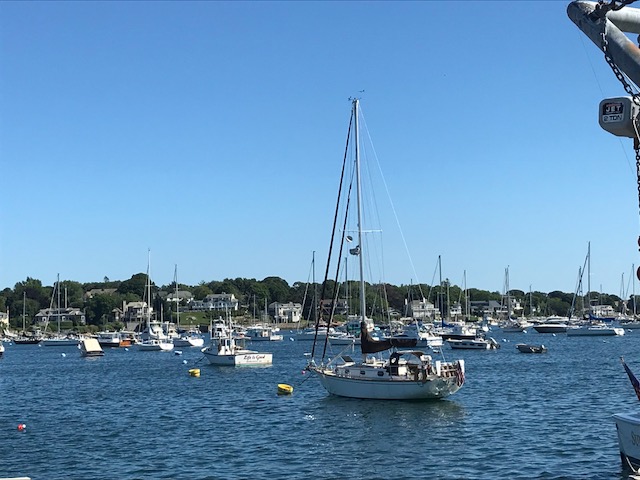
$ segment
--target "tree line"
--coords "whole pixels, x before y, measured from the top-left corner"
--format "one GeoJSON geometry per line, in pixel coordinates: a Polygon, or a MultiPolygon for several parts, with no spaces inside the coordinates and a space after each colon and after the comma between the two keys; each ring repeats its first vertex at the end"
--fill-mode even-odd
{"type": "MultiPolygon", "coordinates": [[[[178,283],[178,289],[190,291],[194,300],[203,300],[207,295],[225,293],[234,295],[240,302],[240,309],[235,315],[259,315],[271,302],[288,303],[300,303],[303,307],[303,318],[310,319],[313,315],[314,298],[347,300],[349,312],[357,312],[359,290],[356,280],[337,284],[332,279],[323,284],[296,282],[290,285],[284,279],[277,277],[268,277],[262,280],[240,278],[203,282],[195,286],[178,283]]],[[[109,323],[114,308],[122,308],[123,302],[146,301],[147,274],[139,273],[124,281],[110,281],[106,276],[103,282],[82,283],[70,280],[60,281],[61,307],[71,307],[80,309],[84,312],[87,324],[99,326],[109,323]],[[96,289],[115,289],[114,293],[103,293],[87,297],[85,293],[96,289]]],[[[458,303],[465,309],[467,302],[490,301],[503,302],[505,294],[472,288],[466,291],[445,281],[442,286],[416,285],[366,284],[367,304],[371,310],[366,313],[373,317],[383,316],[391,309],[403,315],[408,302],[425,298],[436,306],[445,303],[451,305],[458,303]]],[[[6,288],[0,292],[0,311],[8,311],[13,325],[21,325],[23,309],[27,320],[32,319],[42,309],[56,307],[57,299],[53,298],[55,286],[44,286],[40,280],[28,277],[23,281],[16,283],[13,289],[6,288]]],[[[509,291],[509,296],[518,300],[524,309],[522,315],[529,316],[533,312],[537,315],[566,315],[576,302],[573,293],[555,291],[547,293],[539,292],[526,292],[515,289],[509,291]]],[[[167,285],[151,285],[152,304],[155,311],[171,311],[171,306],[163,301],[160,292],[172,293],[176,290],[175,282],[167,285]]],[[[618,312],[622,310],[623,300],[615,295],[587,293],[592,300],[597,294],[597,304],[612,305],[618,312]]]]}

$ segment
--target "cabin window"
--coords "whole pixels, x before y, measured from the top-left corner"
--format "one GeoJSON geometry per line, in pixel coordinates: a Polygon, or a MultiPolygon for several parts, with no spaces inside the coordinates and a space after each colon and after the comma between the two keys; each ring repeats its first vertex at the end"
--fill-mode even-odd
{"type": "Polygon", "coordinates": [[[361,370],[360,373],[362,375],[366,375],[366,372],[363,370],[361,370]]]}
{"type": "Polygon", "coordinates": [[[380,378],[381,377],[384,375],[384,372],[382,371],[378,371],[377,374],[380,378]]]}

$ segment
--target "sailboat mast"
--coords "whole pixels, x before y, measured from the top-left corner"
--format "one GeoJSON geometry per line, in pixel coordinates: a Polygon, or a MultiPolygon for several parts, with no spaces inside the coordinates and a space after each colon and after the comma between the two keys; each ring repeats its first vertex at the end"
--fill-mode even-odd
{"type": "Polygon", "coordinates": [[[56,285],[57,289],[57,319],[58,333],[59,335],[61,330],[60,317],[60,294],[61,296],[60,290],[60,286],[59,273],[57,276],[57,281],[56,285]]]}
{"type": "Polygon", "coordinates": [[[176,328],[179,329],[180,327],[179,309],[180,303],[179,296],[177,273],[177,264],[175,264],[174,275],[176,303],[176,328]]]}
{"type": "Polygon", "coordinates": [[[365,321],[366,315],[365,282],[364,284],[363,248],[362,233],[363,228],[362,221],[362,201],[361,182],[360,159],[359,136],[359,99],[353,99],[354,126],[355,146],[356,177],[357,195],[357,214],[358,228],[359,264],[360,286],[360,308],[362,317],[362,321],[365,321]]]}
{"type": "Polygon", "coordinates": [[[22,323],[23,327],[22,331],[23,335],[25,331],[25,327],[26,309],[26,291],[23,291],[23,304],[22,323]]]}
{"type": "Polygon", "coordinates": [[[151,316],[151,291],[150,268],[150,248],[148,251],[148,256],[147,279],[147,316],[146,314],[147,320],[147,328],[150,328],[151,316]]]}
{"type": "Polygon", "coordinates": [[[438,295],[438,306],[441,316],[441,325],[444,326],[444,309],[442,293],[442,280],[441,261],[441,257],[439,254],[438,259],[439,278],[438,295]]]}
{"type": "Polygon", "coordinates": [[[588,290],[587,294],[588,296],[589,312],[591,313],[592,304],[591,301],[591,291],[590,280],[591,276],[590,267],[590,240],[588,243],[587,264],[588,290]]]}

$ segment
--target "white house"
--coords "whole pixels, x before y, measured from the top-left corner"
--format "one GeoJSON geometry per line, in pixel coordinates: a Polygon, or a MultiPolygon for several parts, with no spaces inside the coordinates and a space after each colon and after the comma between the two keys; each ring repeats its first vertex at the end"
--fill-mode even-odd
{"type": "Polygon", "coordinates": [[[416,319],[421,319],[430,318],[434,319],[439,317],[439,313],[438,309],[434,305],[434,304],[428,301],[424,297],[420,300],[414,300],[408,303],[408,315],[416,319]]]}
{"type": "Polygon", "coordinates": [[[269,311],[272,315],[276,323],[296,323],[300,322],[302,315],[302,304],[290,302],[286,303],[273,302],[268,307],[269,311]]]}
{"type": "Polygon", "coordinates": [[[239,307],[239,300],[232,294],[223,293],[221,294],[212,294],[208,295],[201,301],[193,301],[189,302],[189,309],[196,311],[207,311],[216,310],[227,311],[225,310],[233,311],[237,311],[239,307]]]}

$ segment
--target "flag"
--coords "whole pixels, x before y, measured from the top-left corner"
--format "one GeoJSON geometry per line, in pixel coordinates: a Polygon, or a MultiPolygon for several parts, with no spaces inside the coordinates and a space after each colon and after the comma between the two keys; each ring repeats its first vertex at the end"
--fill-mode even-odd
{"type": "Polygon", "coordinates": [[[457,364],[457,367],[455,373],[456,378],[456,382],[458,386],[462,386],[464,384],[465,380],[465,375],[463,369],[463,367],[459,364],[457,364]]]}
{"type": "Polygon", "coordinates": [[[623,357],[621,357],[621,361],[628,376],[632,384],[636,394],[639,400],[640,400],[640,382],[626,364],[623,357]]]}

